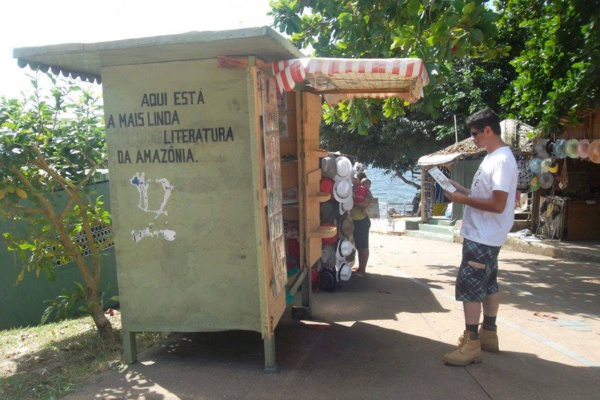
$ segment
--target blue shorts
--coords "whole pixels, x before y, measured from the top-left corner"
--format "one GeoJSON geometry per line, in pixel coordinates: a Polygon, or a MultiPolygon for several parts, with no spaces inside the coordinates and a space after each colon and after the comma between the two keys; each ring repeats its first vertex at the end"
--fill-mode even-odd
{"type": "Polygon", "coordinates": [[[498,256],[501,247],[489,246],[464,239],[462,251],[462,259],[456,280],[455,295],[457,301],[466,302],[482,302],[487,295],[497,293],[498,291],[497,275],[498,271],[498,256]]]}

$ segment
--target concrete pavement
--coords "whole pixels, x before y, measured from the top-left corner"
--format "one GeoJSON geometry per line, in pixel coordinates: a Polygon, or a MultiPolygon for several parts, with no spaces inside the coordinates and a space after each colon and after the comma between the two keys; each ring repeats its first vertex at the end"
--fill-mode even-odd
{"type": "Polygon", "coordinates": [[[320,292],[313,296],[313,321],[292,321],[289,309],[276,330],[277,360],[281,370],[278,374],[264,374],[263,343],[258,333],[240,331],[213,333],[174,334],[162,344],[140,355],[140,362],[123,370],[104,373],[84,389],[65,399],[433,399],[600,399],[600,263],[575,261],[506,250],[500,252],[500,279],[503,301],[498,320],[501,353],[484,353],[483,363],[464,367],[445,366],[441,360],[443,354],[453,350],[464,328],[462,305],[454,300],[454,280],[462,245],[403,236],[371,233],[371,256],[366,278],[354,277],[332,293],[320,292]]]}

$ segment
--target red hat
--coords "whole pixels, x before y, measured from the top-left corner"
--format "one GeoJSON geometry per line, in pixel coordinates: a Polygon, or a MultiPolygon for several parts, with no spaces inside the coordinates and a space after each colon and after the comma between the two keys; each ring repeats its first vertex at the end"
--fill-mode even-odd
{"type": "Polygon", "coordinates": [[[326,177],[322,177],[320,183],[320,191],[326,193],[330,193],[331,195],[330,199],[333,199],[333,195],[334,181],[332,178],[326,177]]]}

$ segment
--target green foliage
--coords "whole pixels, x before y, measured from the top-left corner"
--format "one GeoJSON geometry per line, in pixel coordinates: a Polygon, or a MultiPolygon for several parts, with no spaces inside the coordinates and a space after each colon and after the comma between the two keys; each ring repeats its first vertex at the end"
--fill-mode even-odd
{"type": "MultiPolygon", "coordinates": [[[[425,88],[425,95],[419,105],[421,111],[434,115],[441,105],[441,98],[435,95],[435,90],[444,80],[453,60],[465,57],[474,57],[490,60],[506,54],[508,49],[495,41],[498,32],[495,23],[500,16],[486,7],[484,0],[460,1],[438,0],[432,1],[410,0],[387,2],[360,0],[344,2],[333,0],[279,0],[271,3],[275,27],[290,35],[293,43],[300,48],[313,48],[315,56],[355,58],[399,58],[416,57],[424,60],[430,79],[430,85],[425,88]]],[[[369,114],[371,104],[379,104],[380,101],[366,100],[353,103],[353,107],[331,108],[325,111],[330,114],[336,112],[340,114],[339,118],[364,135],[369,128],[380,121],[382,117],[391,118],[403,115],[409,104],[391,98],[374,109],[383,109],[384,115],[369,114]]],[[[327,119],[336,119],[328,114],[327,119]]]]}
{"type": "Polygon", "coordinates": [[[560,0],[549,2],[533,2],[525,0],[495,0],[496,9],[503,10],[499,25],[502,37],[511,42],[520,37],[522,41],[511,62],[516,70],[517,75],[502,101],[504,105],[513,115],[527,118],[532,125],[537,125],[548,133],[557,132],[560,118],[568,116],[575,120],[578,112],[597,105],[600,99],[600,0],[560,0]]]}
{"type": "Polygon", "coordinates": [[[324,106],[323,142],[327,148],[358,156],[361,161],[392,171],[399,176],[414,167],[419,156],[454,142],[454,114],[460,127],[468,114],[487,105],[495,106],[506,82],[501,82],[507,74],[495,71],[500,63],[485,63],[472,60],[494,60],[506,55],[509,48],[496,42],[498,31],[496,25],[499,15],[487,7],[484,1],[409,0],[390,2],[359,0],[350,2],[281,0],[272,3],[274,25],[291,36],[291,40],[300,48],[313,48],[315,56],[354,58],[421,58],[425,63],[430,80],[423,99],[412,106],[398,98],[391,98],[384,101],[357,99],[332,107],[324,106]],[[475,84],[490,85],[479,88],[475,84]]]}
{"type": "MultiPolygon", "coordinates": [[[[85,305],[85,287],[79,282],[74,282],[74,288],[70,290],[63,290],[55,299],[45,300],[49,305],[45,310],[42,316],[40,323],[43,324],[50,322],[52,320],[62,320],[73,316],[75,308],[79,303],[79,306],[77,310],[79,315],[89,315],[92,311],[90,307],[85,305]]],[[[99,293],[99,302],[104,310],[104,292],[99,293]]],[[[110,300],[114,302],[118,302],[118,296],[113,296],[110,300]]]]}
{"type": "Polygon", "coordinates": [[[365,135],[358,135],[345,124],[336,122],[329,124],[323,124],[321,128],[321,139],[327,148],[357,157],[359,161],[387,171],[401,177],[403,172],[413,170],[419,157],[437,150],[441,147],[451,144],[454,140],[447,138],[438,143],[435,137],[435,124],[433,120],[417,113],[408,113],[405,117],[382,120],[369,129],[365,135]]]}
{"type": "Polygon", "coordinates": [[[44,268],[48,274],[53,275],[52,268],[60,261],[65,264],[81,253],[81,245],[65,244],[65,239],[69,240],[83,229],[84,217],[89,224],[110,224],[110,218],[100,198],[92,200],[88,195],[87,185],[97,169],[106,165],[106,154],[101,104],[90,92],[81,90],[78,86],[58,86],[54,77],[48,75],[54,86],[47,92],[41,91],[37,78],[33,78],[34,94],[22,101],[14,99],[0,101],[0,193],[4,194],[0,200],[1,209],[0,216],[18,222],[25,222],[27,227],[25,234],[18,238],[10,233],[3,234],[10,244],[9,249],[18,252],[28,269],[34,269],[38,275],[44,268]],[[59,212],[55,211],[57,205],[52,203],[53,199],[62,195],[61,190],[69,198],[67,205],[59,212]],[[79,97],[72,101],[73,93],[78,93],[79,97]]]}
{"type": "Polygon", "coordinates": [[[92,228],[110,224],[110,216],[100,197],[94,198],[90,193],[92,179],[98,169],[106,167],[106,150],[102,106],[98,97],[91,92],[71,83],[58,82],[52,75],[48,74],[51,85],[48,90],[42,90],[37,76],[32,77],[33,94],[23,100],[0,98],[0,217],[13,221],[18,229],[4,234],[9,250],[16,251],[24,265],[18,279],[22,279],[25,271],[34,271],[38,276],[42,273],[52,280],[55,276],[57,264],[75,262],[83,277],[86,301],[94,308],[93,316],[97,326],[108,321],[103,321],[97,297],[100,274],[100,258],[104,250],[112,241],[94,242],[92,228]],[[84,247],[90,254],[89,260],[83,256],[84,247]],[[77,235],[83,235],[85,240],[75,240],[77,235]]]}

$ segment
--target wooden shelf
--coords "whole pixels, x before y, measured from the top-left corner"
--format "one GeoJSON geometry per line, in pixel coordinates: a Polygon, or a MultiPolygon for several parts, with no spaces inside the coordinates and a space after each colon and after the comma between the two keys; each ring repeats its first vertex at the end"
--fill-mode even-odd
{"type": "Polygon", "coordinates": [[[293,204],[282,204],[283,207],[292,208],[298,208],[299,206],[298,202],[293,204]]]}
{"type": "Polygon", "coordinates": [[[310,231],[308,236],[312,238],[330,238],[336,235],[337,235],[337,227],[333,226],[334,227],[326,226],[321,226],[315,231],[311,232],[310,231]]]}
{"type": "Polygon", "coordinates": [[[329,154],[330,153],[326,150],[320,149],[318,150],[307,150],[306,152],[308,156],[317,157],[327,157],[329,154]]]}
{"type": "Polygon", "coordinates": [[[307,175],[307,186],[309,186],[314,183],[319,183],[321,179],[321,170],[320,168],[313,171],[309,171],[306,175],[307,175]]]}
{"type": "Polygon", "coordinates": [[[309,202],[315,202],[322,203],[327,201],[331,199],[331,194],[326,192],[318,192],[316,196],[308,196],[307,198],[309,202]]]}

